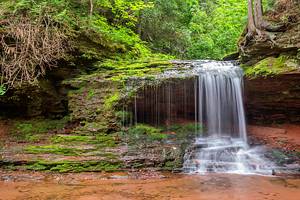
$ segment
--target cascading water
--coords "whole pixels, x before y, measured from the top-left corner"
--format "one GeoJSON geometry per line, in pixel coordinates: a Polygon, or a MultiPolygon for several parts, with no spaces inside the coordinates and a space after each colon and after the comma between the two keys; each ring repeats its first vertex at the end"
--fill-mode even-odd
{"type": "Polygon", "coordinates": [[[188,150],[185,155],[184,170],[187,172],[197,173],[212,172],[247,173],[270,173],[270,167],[271,163],[266,161],[259,154],[259,149],[250,149],[247,144],[247,139],[245,117],[243,102],[243,72],[241,68],[229,62],[210,62],[202,64],[198,71],[197,79],[198,97],[198,118],[197,122],[204,125],[203,135],[197,138],[192,146],[188,150]]]}
{"type": "Polygon", "coordinates": [[[164,79],[159,84],[155,84],[142,87],[134,100],[132,113],[134,114],[134,124],[139,123],[148,123],[156,126],[189,123],[193,121],[197,137],[192,145],[187,150],[184,157],[183,171],[190,173],[221,172],[240,173],[256,173],[271,174],[272,164],[264,159],[260,148],[248,148],[247,140],[245,116],[243,102],[243,72],[241,68],[231,62],[199,61],[188,61],[179,63],[185,70],[171,70],[164,73],[156,79],[164,79]]]}
{"type": "Polygon", "coordinates": [[[244,114],[242,87],[243,83],[243,73],[240,68],[228,62],[222,63],[212,62],[203,64],[198,73],[198,102],[198,109],[199,121],[201,124],[205,124],[207,136],[213,137],[230,136],[241,139],[246,142],[246,126],[244,114]]]}

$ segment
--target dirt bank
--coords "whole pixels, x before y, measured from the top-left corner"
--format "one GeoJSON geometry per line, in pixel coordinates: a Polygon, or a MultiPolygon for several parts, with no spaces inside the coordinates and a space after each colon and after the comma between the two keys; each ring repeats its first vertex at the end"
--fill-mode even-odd
{"type": "Polygon", "coordinates": [[[283,124],[281,125],[273,125],[268,127],[264,126],[256,126],[252,125],[248,126],[248,134],[251,139],[268,146],[272,148],[279,148],[288,151],[293,151],[300,152],[300,125],[287,124],[283,124]]]}

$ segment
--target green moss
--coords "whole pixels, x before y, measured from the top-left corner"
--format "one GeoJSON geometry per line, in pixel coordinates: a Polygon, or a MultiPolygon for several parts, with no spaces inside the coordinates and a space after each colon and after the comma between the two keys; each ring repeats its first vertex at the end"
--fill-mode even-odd
{"type": "Polygon", "coordinates": [[[157,140],[159,141],[167,138],[167,135],[162,133],[162,130],[148,125],[142,124],[136,124],[138,125],[129,128],[128,130],[128,134],[131,139],[138,140],[148,140],[152,141],[157,140]]]}
{"type": "Polygon", "coordinates": [[[70,156],[75,156],[80,155],[85,152],[87,151],[87,150],[72,148],[68,148],[56,145],[48,145],[44,146],[28,146],[24,148],[24,149],[26,153],[37,154],[54,154],[70,156]]]}
{"type": "Polygon", "coordinates": [[[50,139],[52,143],[75,143],[73,142],[78,143],[89,143],[91,141],[91,137],[89,136],[85,136],[69,135],[58,135],[51,137],[51,139],[50,139]]]}
{"type": "Polygon", "coordinates": [[[11,133],[15,140],[20,141],[36,142],[40,140],[44,136],[40,134],[43,134],[49,132],[49,131],[62,129],[66,124],[68,122],[69,118],[67,118],[67,117],[60,120],[42,119],[27,120],[19,121],[14,122],[13,129],[12,127],[11,133]]]}
{"type": "Polygon", "coordinates": [[[283,73],[289,72],[297,69],[299,64],[298,61],[290,57],[286,56],[280,56],[276,58],[274,57],[269,57],[257,63],[255,66],[251,67],[244,67],[245,72],[245,76],[253,78],[261,76],[262,77],[270,76],[278,74],[283,73]]]}
{"type": "Polygon", "coordinates": [[[94,141],[92,141],[92,143],[97,144],[98,147],[115,147],[116,145],[115,141],[113,137],[109,135],[97,135],[94,141]]]}
{"type": "Polygon", "coordinates": [[[107,125],[104,120],[104,122],[81,122],[86,124],[82,127],[77,128],[77,134],[82,135],[93,135],[100,134],[100,135],[106,132],[107,130],[107,125]]]}
{"type": "Polygon", "coordinates": [[[58,144],[72,144],[76,143],[87,144],[93,144],[97,145],[97,148],[114,147],[116,146],[116,144],[113,136],[109,135],[101,134],[103,135],[91,136],[84,136],[68,135],[70,136],[64,135],[60,135],[54,136],[51,138],[51,142],[58,144]]]}
{"type": "Polygon", "coordinates": [[[107,110],[109,110],[113,109],[113,108],[118,102],[120,98],[120,96],[119,92],[116,92],[110,96],[108,96],[105,100],[104,104],[104,108],[107,110]]]}
{"type": "Polygon", "coordinates": [[[38,163],[31,164],[26,166],[25,168],[29,170],[39,171],[43,171],[48,169],[46,165],[41,164],[43,163],[36,162],[38,163]]]}
{"type": "Polygon", "coordinates": [[[86,161],[82,162],[68,161],[51,162],[43,161],[37,161],[33,163],[27,164],[24,167],[25,169],[39,171],[52,171],[64,173],[67,172],[82,172],[86,171],[91,172],[101,172],[99,171],[111,172],[120,170],[122,166],[120,161],[113,161],[115,162],[102,160],[103,161],[86,161]]]}
{"type": "Polygon", "coordinates": [[[100,70],[109,70],[106,72],[110,74],[109,79],[117,82],[121,82],[129,78],[130,77],[144,77],[144,78],[152,76],[161,73],[166,69],[167,69],[174,65],[169,61],[172,57],[159,54],[154,54],[149,57],[133,60],[115,59],[113,60],[109,59],[97,65],[98,66],[100,70]]]}
{"type": "MultiPolygon", "coordinates": [[[[28,146],[24,148],[24,149],[26,153],[39,154],[53,154],[71,156],[76,156],[85,154],[98,155],[97,150],[98,150],[109,147],[115,147],[116,145],[114,137],[111,135],[100,134],[102,135],[90,136],[83,136],[69,135],[71,136],[65,135],[59,135],[51,137],[50,141],[55,144],[72,145],[71,147],[59,145],[55,145],[33,146],[28,146]],[[92,149],[81,149],[72,147],[79,144],[85,144],[94,145],[92,149]]],[[[106,156],[112,157],[111,155],[104,153],[106,152],[101,151],[101,154],[106,157],[108,157],[106,156]]]]}
{"type": "Polygon", "coordinates": [[[95,93],[93,89],[92,89],[88,91],[87,98],[89,100],[95,96],[95,93]]]}

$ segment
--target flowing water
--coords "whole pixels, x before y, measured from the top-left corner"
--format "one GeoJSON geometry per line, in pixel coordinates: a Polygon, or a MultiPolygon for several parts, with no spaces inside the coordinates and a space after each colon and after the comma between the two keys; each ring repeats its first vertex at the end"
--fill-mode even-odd
{"type": "Polygon", "coordinates": [[[194,61],[181,64],[186,68],[181,71],[176,70],[165,72],[162,76],[168,79],[158,86],[152,86],[144,87],[140,93],[135,97],[134,106],[134,118],[135,123],[149,123],[157,126],[162,124],[169,125],[193,120],[195,125],[195,131],[198,136],[195,141],[186,151],[183,171],[190,173],[220,172],[246,174],[256,173],[265,174],[272,174],[273,164],[263,157],[264,152],[263,148],[249,148],[247,141],[246,124],[244,107],[243,102],[243,70],[237,65],[231,62],[199,61],[194,61]]]}
{"type": "Polygon", "coordinates": [[[164,178],[151,178],[133,179],[125,175],[109,175],[113,178],[106,178],[102,175],[98,173],[55,174],[51,173],[35,174],[26,174],[26,171],[21,174],[0,174],[0,200],[48,200],[52,199],[65,200],[163,200],[263,200],[299,200],[300,190],[300,179],[294,178],[273,177],[259,176],[245,176],[229,174],[212,174],[199,176],[195,175],[190,176],[179,174],[166,174],[164,178]]]}
{"type": "Polygon", "coordinates": [[[272,163],[263,158],[261,148],[250,149],[247,142],[245,115],[243,103],[243,72],[241,68],[229,62],[212,62],[202,64],[198,71],[198,122],[205,126],[204,136],[196,138],[195,142],[188,150],[185,156],[184,169],[187,172],[224,172],[245,174],[252,173],[272,174],[272,163]]]}

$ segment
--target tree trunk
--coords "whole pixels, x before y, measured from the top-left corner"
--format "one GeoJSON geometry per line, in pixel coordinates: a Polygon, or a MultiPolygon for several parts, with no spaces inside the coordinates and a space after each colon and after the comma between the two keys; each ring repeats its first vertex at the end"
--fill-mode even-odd
{"type": "Polygon", "coordinates": [[[262,0],[254,0],[254,9],[255,23],[256,27],[261,30],[266,28],[267,24],[263,19],[263,11],[262,0]]]}
{"type": "Polygon", "coordinates": [[[253,7],[252,0],[248,0],[248,34],[249,36],[253,36],[256,32],[256,28],[253,14],[253,7]]]}
{"type": "Polygon", "coordinates": [[[89,16],[92,16],[93,14],[93,6],[94,8],[93,0],[89,0],[90,8],[89,12],[89,16]]]}

